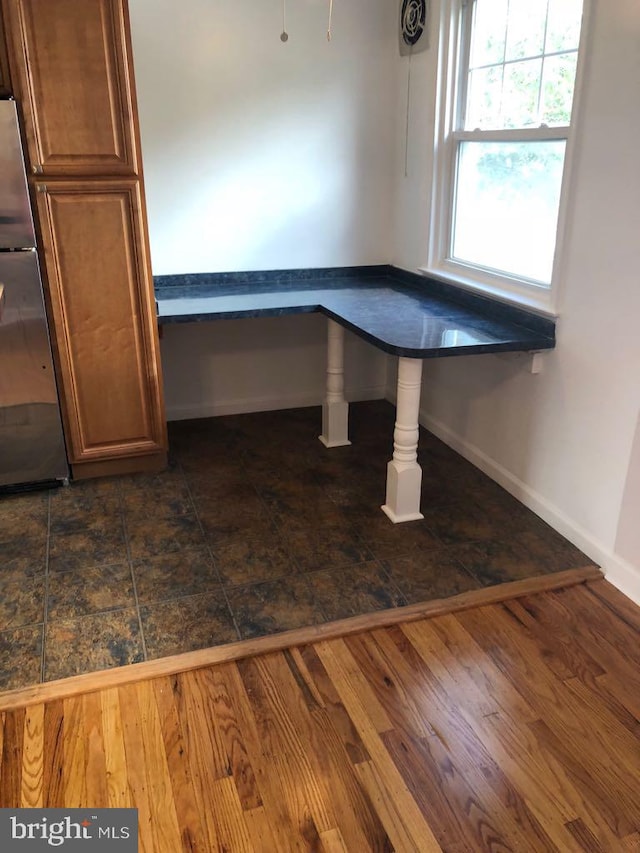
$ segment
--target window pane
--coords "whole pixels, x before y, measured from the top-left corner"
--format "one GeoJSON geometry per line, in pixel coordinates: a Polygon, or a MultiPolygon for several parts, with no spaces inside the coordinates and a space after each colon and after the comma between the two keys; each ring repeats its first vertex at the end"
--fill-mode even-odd
{"type": "Polygon", "coordinates": [[[469,105],[467,111],[466,129],[502,128],[501,119],[502,82],[503,66],[496,66],[472,71],[469,80],[469,105]]]}
{"type": "Polygon", "coordinates": [[[512,128],[536,126],[540,124],[538,110],[538,106],[542,65],[542,59],[537,59],[506,65],[504,69],[504,84],[502,100],[502,115],[501,128],[512,128]]]}
{"type": "Polygon", "coordinates": [[[500,63],[504,61],[507,16],[508,12],[508,0],[476,0],[474,15],[470,67],[473,68],[485,65],[500,63]]]}
{"type": "Polygon", "coordinates": [[[577,52],[546,58],[544,64],[541,99],[541,121],[550,126],[566,125],[570,124],[577,60],[577,52]]]}
{"type": "Polygon", "coordinates": [[[506,52],[506,61],[541,55],[543,51],[547,8],[547,0],[512,0],[509,5],[506,52]]]}
{"type": "Polygon", "coordinates": [[[548,53],[574,50],[578,50],[581,25],[582,5],[582,0],[549,0],[548,24],[545,51],[548,53]]]}
{"type": "Polygon", "coordinates": [[[549,284],[551,277],[565,146],[564,140],[528,142],[460,142],[455,201],[452,257],[460,261],[549,284]]]}

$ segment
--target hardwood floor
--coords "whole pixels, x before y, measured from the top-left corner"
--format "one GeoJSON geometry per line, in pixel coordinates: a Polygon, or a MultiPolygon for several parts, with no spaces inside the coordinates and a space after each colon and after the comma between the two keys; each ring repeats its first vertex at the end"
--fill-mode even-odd
{"type": "Polygon", "coordinates": [[[602,579],[577,586],[296,647],[203,668],[3,711],[0,732],[0,807],[136,806],[139,810],[140,850],[161,853],[179,851],[401,851],[640,851],[640,612],[602,579]]]}

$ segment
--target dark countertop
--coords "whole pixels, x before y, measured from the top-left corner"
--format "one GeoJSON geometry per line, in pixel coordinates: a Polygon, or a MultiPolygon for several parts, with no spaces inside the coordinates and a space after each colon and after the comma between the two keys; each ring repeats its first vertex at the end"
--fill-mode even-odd
{"type": "Polygon", "coordinates": [[[285,315],[319,311],[386,352],[405,357],[423,358],[482,353],[549,349],[555,346],[555,327],[553,321],[524,310],[418,275],[387,266],[261,272],[157,276],[154,280],[159,324],[209,321],[219,319],[285,315]]]}

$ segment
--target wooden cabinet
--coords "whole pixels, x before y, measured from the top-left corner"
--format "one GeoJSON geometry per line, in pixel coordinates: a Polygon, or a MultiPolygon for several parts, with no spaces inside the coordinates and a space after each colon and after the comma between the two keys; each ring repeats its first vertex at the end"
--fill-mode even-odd
{"type": "Polygon", "coordinates": [[[2,0],[11,77],[27,140],[31,188],[34,201],[69,458],[74,478],[161,468],[166,462],[166,438],[155,304],[149,254],[128,16],[126,0],[2,0]]]}
{"type": "Polygon", "coordinates": [[[6,96],[11,94],[11,89],[5,40],[4,33],[3,22],[0,15],[0,97],[6,96]]]}
{"type": "Polygon", "coordinates": [[[104,175],[129,175],[138,173],[138,155],[134,122],[134,94],[131,77],[132,60],[128,34],[128,18],[125,0],[5,0],[5,8],[8,36],[14,45],[16,86],[20,91],[31,170],[37,174],[69,176],[104,175]]]}
{"type": "Polygon", "coordinates": [[[87,462],[163,450],[164,433],[155,342],[155,303],[148,285],[145,258],[138,252],[145,226],[138,182],[113,179],[101,182],[99,187],[87,182],[68,181],[37,185],[37,206],[42,229],[42,241],[49,273],[48,278],[67,407],[67,438],[73,462],[87,462]],[[95,234],[103,235],[96,245],[95,234]]]}

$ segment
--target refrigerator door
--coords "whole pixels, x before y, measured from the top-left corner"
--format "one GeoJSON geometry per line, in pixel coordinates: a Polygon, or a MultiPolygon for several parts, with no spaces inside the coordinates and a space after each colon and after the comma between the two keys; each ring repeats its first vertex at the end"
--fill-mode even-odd
{"type": "Polygon", "coordinates": [[[30,207],[15,102],[5,100],[0,102],[0,249],[27,248],[35,246],[34,230],[30,207]]]}
{"type": "Polygon", "coordinates": [[[0,309],[0,486],[14,485],[66,478],[68,474],[66,455],[37,259],[35,251],[0,253],[0,284],[4,285],[0,309]]]}

